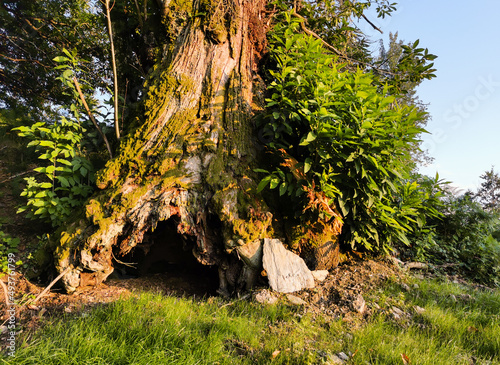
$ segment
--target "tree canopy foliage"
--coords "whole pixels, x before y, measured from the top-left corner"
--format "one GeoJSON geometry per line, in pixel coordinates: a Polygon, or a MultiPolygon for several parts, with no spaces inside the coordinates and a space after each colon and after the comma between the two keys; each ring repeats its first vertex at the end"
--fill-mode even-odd
{"type": "Polygon", "coordinates": [[[67,96],[58,79],[58,71],[53,69],[56,65],[53,59],[62,54],[62,49],[77,50],[82,59],[88,60],[84,71],[79,76],[87,80],[97,87],[106,85],[109,67],[106,58],[106,39],[103,35],[103,19],[94,2],[83,0],[44,0],[40,1],[18,0],[13,1],[5,0],[0,3],[0,107],[13,109],[18,108],[32,113],[30,117],[34,120],[40,121],[55,107],[69,104],[72,96],[67,96]]]}

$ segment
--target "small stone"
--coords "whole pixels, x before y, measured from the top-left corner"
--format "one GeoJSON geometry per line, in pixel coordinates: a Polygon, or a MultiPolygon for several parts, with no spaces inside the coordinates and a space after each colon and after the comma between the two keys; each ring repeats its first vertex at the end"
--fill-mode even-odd
{"type": "Polygon", "coordinates": [[[329,355],[326,362],[325,363],[326,365],[330,365],[345,364],[345,361],[343,360],[338,356],[334,354],[333,355],[329,355]]]}
{"type": "Polygon", "coordinates": [[[266,289],[263,289],[255,294],[255,300],[260,303],[263,304],[270,304],[268,305],[275,304],[278,300],[278,298],[272,294],[272,292],[266,289]]]}
{"type": "Polygon", "coordinates": [[[405,313],[400,309],[397,307],[393,306],[392,309],[393,312],[398,314],[401,315],[405,313]]]}
{"type": "Polygon", "coordinates": [[[401,287],[404,291],[409,292],[411,290],[409,286],[405,283],[403,283],[402,282],[401,287]]]}
{"type": "Polygon", "coordinates": [[[472,300],[472,296],[469,294],[460,294],[459,296],[462,301],[468,301],[472,300]]]}
{"type": "Polygon", "coordinates": [[[419,285],[416,283],[414,284],[413,285],[413,289],[419,289],[419,285]]]}
{"type": "Polygon", "coordinates": [[[421,307],[415,305],[413,308],[417,314],[421,314],[425,312],[425,309],[421,307]]]}
{"type": "Polygon", "coordinates": [[[395,320],[400,319],[404,314],[404,312],[400,309],[397,307],[393,306],[392,309],[392,313],[395,320]]]}
{"type": "Polygon", "coordinates": [[[3,325],[1,326],[0,327],[0,334],[4,334],[8,332],[8,327],[4,325],[3,325]]]}
{"type": "Polygon", "coordinates": [[[348,355],[343,352],[341,352],[337,354],[338,357],[344,361],[347,361],[351,358],[348,355]]]}
{"type": "Polygon", "coordinates": [[[357,297],[351,304],[352,309],[357,312],[361,314],[363,314],[366,310],[366,303],[362,295],[360,293],[357,297]]]}
{"type": "Polygon", "coordinates": [[[307,304],[304,300],[296,296],[291,294],[286,294],[287,298],[292,304],[297,305],[303,305],[307,304]]]}
{"type": "Polygon", "coordinates": [[[329,274],[328,270],[315,270],[310,272],[312,273],[312,274],[315,280],[316,280],[319,282],[321,282],[325,280],[329,274]]]}

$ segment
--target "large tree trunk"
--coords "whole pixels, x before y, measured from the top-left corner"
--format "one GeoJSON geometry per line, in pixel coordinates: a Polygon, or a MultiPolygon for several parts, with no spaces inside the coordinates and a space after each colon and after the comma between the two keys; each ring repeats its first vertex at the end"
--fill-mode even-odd
{"type": "Polygon", "coordinates": [[[102,281],[113,271],[113,265],[143,243],[145,237],[153,231],[159,222],[170,220],[200,263],[219,266],[221,292],[226,292],[229,285],[235,285],[235,276],[230,274],[232,263],[229,253],[234,250],[246,264],[244,274],[237,274],[247,285],[251,284],[259,267],[262,239],[273,236],[273,216],[256,191],[256,176],[253,170],[257,165],[257,149],[252,116],[262,108],[262,81],[256,72],[261,53],[265,47],[268,22],[264,10],[266,0],[187,1],[163,0],[165,25],[171,44],[166,44],[162,61],[150,71],[144,94],[144,112],[121,142],[119,155],[109,162],[98,178],[98,186],[101,190],[86,206],[86,217],[68,226],[62,234],[56,252],[56,265],[60,272],[67,271],[62,280],[68,292],[81,286],[102,281]],[[189,19],[181,25],[171,19],[189,19]]]}

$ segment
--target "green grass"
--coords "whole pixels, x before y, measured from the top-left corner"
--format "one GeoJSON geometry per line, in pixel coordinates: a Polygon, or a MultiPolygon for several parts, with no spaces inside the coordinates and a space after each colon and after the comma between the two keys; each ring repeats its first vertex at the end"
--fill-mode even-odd
{"type": "Polygon", "coordinates": [[[182,299],[146,293],[134,298],[123,300],[79,314],[67,314],[62,318],[46,319],[44,326],[31,337],[28,344],[19,344],[15,361],[5,358],[1,361],[6,364],[252,364],[323,364],[328,356],[340,352],[355,353],[348,364],[404,364],[400,354],[406,354],[413,364],[469,364],[473,361],[478,364],[500,364],[500,293],[475,290],[453,284],[434,281],[411,281],[410,286],[417,282],[419,287],[406,292],[396,283],[389,284],[366,297],[369,307],[377,303],[381,309],[367,321],[347,322],[304,314],[302,309],[281,304],[265,306],[245,301],[236,302],[229,305],[222,299],[214,298],[203,300],[182,299]],[[396,321],[389,311],[394,305],[408,314],[396,321]],[[414,306],[424,307],[425,311],[421,314],[415,313],[414,306]],[[460,297],[469,293],[472,298],[460,297]],[[273,357],[274,350],[281,351],[273,357]]]}
{"type": "Polygon", "coordinates": [[[372,294],[372,298],[388,313],[376,317],[371,323],[355,333],[352,345],[358,352],[354,363],[389,364],[403,364],[401,354],[405,354],[415,364],[500,364],[500,294],[498,290],[491,292],[475,290],[468,287],[450,283],[424,280],[425,281],[413,281],[419,286],[407,292],[401,290],[400,286],[395,284],[387,286],[382,293],[372,294]],[[407,315],[395,321],[389,309],[393,306],[403,309],[407,315]],[[423,307],[425,311],[419,315],[413,306],[423,307]]]}

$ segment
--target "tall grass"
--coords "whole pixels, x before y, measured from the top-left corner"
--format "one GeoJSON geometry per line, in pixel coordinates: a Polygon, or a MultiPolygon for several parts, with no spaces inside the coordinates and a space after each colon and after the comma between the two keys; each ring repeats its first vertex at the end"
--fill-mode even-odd
{"type": "Polygon", "coordinates": [[[246,301],[230,303],[218,298],[204,300],[184,299],[147,293],[77,314],[67,314],[62,318],[47,319],[45,324],[29,341],[18,348],[15,359],[4,358],[1,362],[7,364],[208,364],[324,364],[341,351],[353,355],[348,364],[404,364],[403,355],[414,364],[500,364],[500,293],[475,290],[453,284],[434,281],[418,281],[418,287],[404,292],[399,284],[392,283],[366,297],[369,306],[380,306],[368,321],[347,322],[306,314],[302,308],[281,304],[266,306],[246,301]],[[395,305],[406,313],[396,320],[391,311],[395,305]],[[425,308],[424,313],[416,313],[415,306],[425,308]]]}

